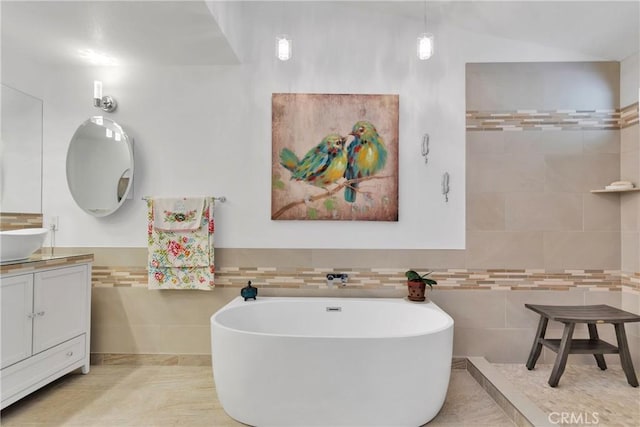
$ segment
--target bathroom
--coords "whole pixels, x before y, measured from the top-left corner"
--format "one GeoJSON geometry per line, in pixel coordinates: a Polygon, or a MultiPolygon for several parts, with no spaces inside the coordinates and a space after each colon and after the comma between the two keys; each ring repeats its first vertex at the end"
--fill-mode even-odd
{"type": "MultiPolygon", "coordinates": [[[[249,279],[259,290],[258,299],[269,296],[406,297],[405,270],[431,271],[438,284],[428,296],[455,320],[453,359],[482,357],[492,364],[525,365],[539,318],[523,304],[608,304],[640,315],[640,193],[608,194],[590,193],[620,179],[640,184],[640,150],[637,124],[581,129],[505,132],[474,128],[475,112],[586,110],[612,112],[637,104],[640,85],[637,2],[412,2],[2,2],[2,83],[42,100],[42,183],[40,204],[24,213],[40,215],[45,228],[56,222],[55,251],[92,253],[90,352],[93,376],[113,385],[122,379],[103,379],[98,368],[125,367],[127,375],[136,377],[135,367],[148,368],[195,367],[211,370],[210,316],[238,295],[249,279]],[[271,219],[272,170],[272,95],[277,93],[388,94],[399,95],[398,221],[296,221],[271,219]],[[215,205],[215,288],[209,292],[147,290],[147,196],[187,196],[191,195],[225,196],[227,201],[215,205]],[[102,217],[91,216],[76,204],[67,186],[66,159],[69,142],[80,124],[98,113],[118,123],[132,139],[135,164],[131,192],[115,213],[102,217]],[[103,81],[103,93],[117,99],[118,109],[106,114],[92,104],[93,80],[103,81]],[[416,56],[416,37],[425,32],[434,34],[434,55],[424,62],[416,56]],[[275,56],[276,36],[286,33],[292,42],[291,59],[282,62],[275,56]],[[78,54],[86,48],[107,55],[108,66],[93,64],[78,54]],[[349,274],[346,286],[327,287],[325,277],[330,271],[349,274]],[[449,192],[442,194],[442,174],[449,173],[449,192]],[[424,134],[429,134],[429,152],[424,156],[424,134]]],[[[21,415],[14,407],[21,405],[36,414],[38,402],[46,406],[49,387],[3,410],[2,418],[21,415]]],[[[640,367],[640,328],[629,322],[626,332],[635,368],[640,367]]],[[[571,366],[594,366],[591,356],[571,355],[561,385],[568,386],[571,366]]],[[[65,415],[51,422],[71,425],[80,408],[69,405],[65,415]]],[[[539,364],[554,364],[555,353],[544,349],[539,364]]],[[[602,339],[616,343],[613,328],[600,328],[602,339]]],[[[611,375],[619,361],[617,355],[607,355],[611,375]]],[[[561,326],[551,325],[550,332],[560,336],[561,326]]],[[[45,252],[51,245],[51,232],[44,244],[45,252]]]]}

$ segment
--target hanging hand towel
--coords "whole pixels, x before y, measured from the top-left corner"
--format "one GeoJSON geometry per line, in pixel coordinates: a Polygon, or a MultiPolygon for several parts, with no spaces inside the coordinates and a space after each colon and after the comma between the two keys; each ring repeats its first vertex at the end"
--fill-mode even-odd
{"type": "Polygon", "coordinates": [[[213,239],[214,233],[213,198],[205,198],[203,202],[203,207],[199,214],[200,220],[198,228],[192,231],[165,231],[155,226],[155,218],[160,217],[153,214],[156,209],[155,199],[148,199],[148,242],[149,246],[148,269],[148,289],[194,289],[209,290],[214,287],[214,254],[213,239]]]}
{"type": "Polygon", "coordinates": [[[153,199],[154,228],[158,230],[167,231],[191,231],[200,228],[202,215],[205,201],[205,197],[196,197],[188,198],[182,197],[180,198],[157,198],[153,199]]]}

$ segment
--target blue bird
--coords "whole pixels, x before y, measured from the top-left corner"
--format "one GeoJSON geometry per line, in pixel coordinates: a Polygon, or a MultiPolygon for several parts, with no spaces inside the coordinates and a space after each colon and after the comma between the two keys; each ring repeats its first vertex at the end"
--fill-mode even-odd
{"type": "MultiPolygon", "coordinates": [[[[351,134],[356,138],[349,145],[347,152],[348,162],[344,176],[348,180],[356,179],[371,176],[383,169],[386,163],[387,155],[387,151],[383,139],[378,133],[374,125],[367,121],[359,121],[353,125],[351,134]]],[[[356,194],[359,183],[355,182],[344,188],[344,199],[348,202],[353,203],[356,199],[356,194]]]]}
{"type": "Polygon", "coordinates": [[[345,144],[346,138],[336,134],[329,134],[316,146],[307,152],[303,159],[299,160],[295,153],[287,148],[283,148],[280,153],[280,164],[291,172],[291,180],[296,180],[320,187],[325,187],[335,182],[343,177],[347,164],[347,156],[345,148],[345,144]]]}

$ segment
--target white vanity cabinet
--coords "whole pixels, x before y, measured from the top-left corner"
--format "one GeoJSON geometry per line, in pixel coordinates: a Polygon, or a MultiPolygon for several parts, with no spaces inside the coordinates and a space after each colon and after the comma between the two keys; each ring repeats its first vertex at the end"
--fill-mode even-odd
{"type": "Polygon", "coordinates": [[[29,273],[2,274],[0,278],[1,332],[1,364],[0,379],[1,409],[61,376],[81,367],[83,373],[88,373],[90,368],[89,358],[91,281],[91,263],[83,264],[39,269],[29,273]]]}

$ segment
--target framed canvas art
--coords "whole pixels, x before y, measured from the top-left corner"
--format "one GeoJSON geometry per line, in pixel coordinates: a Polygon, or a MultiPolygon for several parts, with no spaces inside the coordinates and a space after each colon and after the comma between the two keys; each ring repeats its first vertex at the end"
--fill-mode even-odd
{"type": "Polygon", "coordinates": [[[347,220],[398,221],[398,135],[399,95],[319,94],[283,94],[272,94],[272,190],[271,219],[276,220],[347,220]]]}

